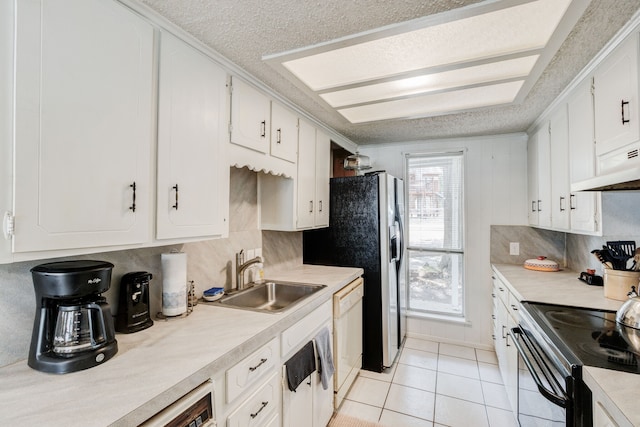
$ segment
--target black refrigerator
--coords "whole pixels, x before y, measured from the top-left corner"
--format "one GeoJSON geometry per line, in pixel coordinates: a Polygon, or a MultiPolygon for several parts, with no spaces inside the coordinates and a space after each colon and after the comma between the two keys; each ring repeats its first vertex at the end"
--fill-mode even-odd
{"type": "Polygon", "coordinates": [[[330,223],[328,228],[303,232],[303,263],[335,266],[360,267],[364,269],[363,329],[363,369],[379,372],[393,364],[404,339],[406,331],[406,301],[405,248],[403,234],[404,206],[404,189],[402,180],[383,172],[359,176],[335,178],[330,179],[330,223]]]}

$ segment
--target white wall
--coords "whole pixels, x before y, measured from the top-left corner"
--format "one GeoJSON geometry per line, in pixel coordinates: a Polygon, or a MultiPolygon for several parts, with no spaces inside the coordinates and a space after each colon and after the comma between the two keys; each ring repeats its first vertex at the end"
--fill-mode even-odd
{"type": "Polygon", "coordinates": [[[411,142],[392,144],[359,146],[360,152],[371,157],[374,170],[385,170],[395,176],[404,177],[404,166],[405,154],[416,153],[456,151],[465,150],[465,248],[466,324],[411,316],[408,322],[408,335],[488,348],[493,348],[491,336],[491,315],[492,311],[490,269],[490,225],[527,225],[527,187],[526,134],[503,135],[456,139],[411,142]]]}

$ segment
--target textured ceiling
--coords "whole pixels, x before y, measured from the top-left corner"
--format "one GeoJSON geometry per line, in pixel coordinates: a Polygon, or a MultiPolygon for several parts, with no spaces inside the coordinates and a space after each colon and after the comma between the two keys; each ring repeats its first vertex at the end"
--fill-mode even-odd
{"type": "Polygon", "coordinates": [[[360,32],[476,3],[479,0],[348,0],[325,0],[321,1],[299,0],[139,0],[254,76],[275,91],[310,114],[358,144],[398,142],[451,137],[495,134],[525,131],[563,89],[633,15],[640,7],[640,0],[594,0],[522,104],[482,109],[470,112],[418,119],[387,121],[362,124],[350,124],[340,115],[315,101],[261,60],[263,56],[300,48],[360,32]]]}

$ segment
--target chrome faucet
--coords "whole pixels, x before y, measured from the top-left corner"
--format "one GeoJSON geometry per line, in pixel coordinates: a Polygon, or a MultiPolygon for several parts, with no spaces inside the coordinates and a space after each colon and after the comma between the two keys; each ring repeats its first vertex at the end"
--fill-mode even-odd
{"type": "Polygon", "coordinates": [[[263,259],[260,255],[248,261],[244,262],[244,253],[245,252],[241,251],[236,254],[236,275],[237,291],[243,290],[245,285],[244,280],[244,273],[247,268],[252,265],[258,263],[262,263],[263,259]]]}

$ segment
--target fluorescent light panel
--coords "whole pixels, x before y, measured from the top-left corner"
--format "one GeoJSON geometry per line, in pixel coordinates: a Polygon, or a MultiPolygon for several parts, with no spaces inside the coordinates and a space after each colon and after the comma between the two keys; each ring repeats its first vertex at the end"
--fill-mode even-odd
{"type": "Polygon", "coordinates": [[[516,78],[524,78],[528,76],[540,55],[533,55],[526,57],[509,60],[437,73],[428,74],[359,87],[320,94],[323,99],[334,108],[357,104],[386,100],[393,98],[404,97],[425,93],[481,84],[516,78]]]}
{"type": "Polygon", "coordinates": [[[410,118],[439,115],[451,112],[458,112],[485,106],[491,106],[512,103],[525,80],[511,82],[454,91],[372,104],[338,110],[344,117],[352,123],[360,123],[379,120],[385,120],[397,118],[410,118]]]}
{"type": "Polygon", "coordinates": [[[410,71],[453,63],[457,63],[542,48],[548,41],[571,0],[540,0],[491,12],[370,41],[284,62],[284,66],[314,91],[363,82],[410,71]]]}
{"type": "Polygon", "coordinates": [[[265,58],[285,75],[299,79],[301,87],[318,96],[353,124],[377,120],[423,117],[521,101],[533,84],[527,79],[537,78],[554,53],[544,51],[547,45],[558,47],[556,42],[549,43],[557,28],[568,28],[563,18],[566,13],[575,24],[577,17],[575,10],[585,9],[590,0],[494,0],[409,22],[265,58]]]}

